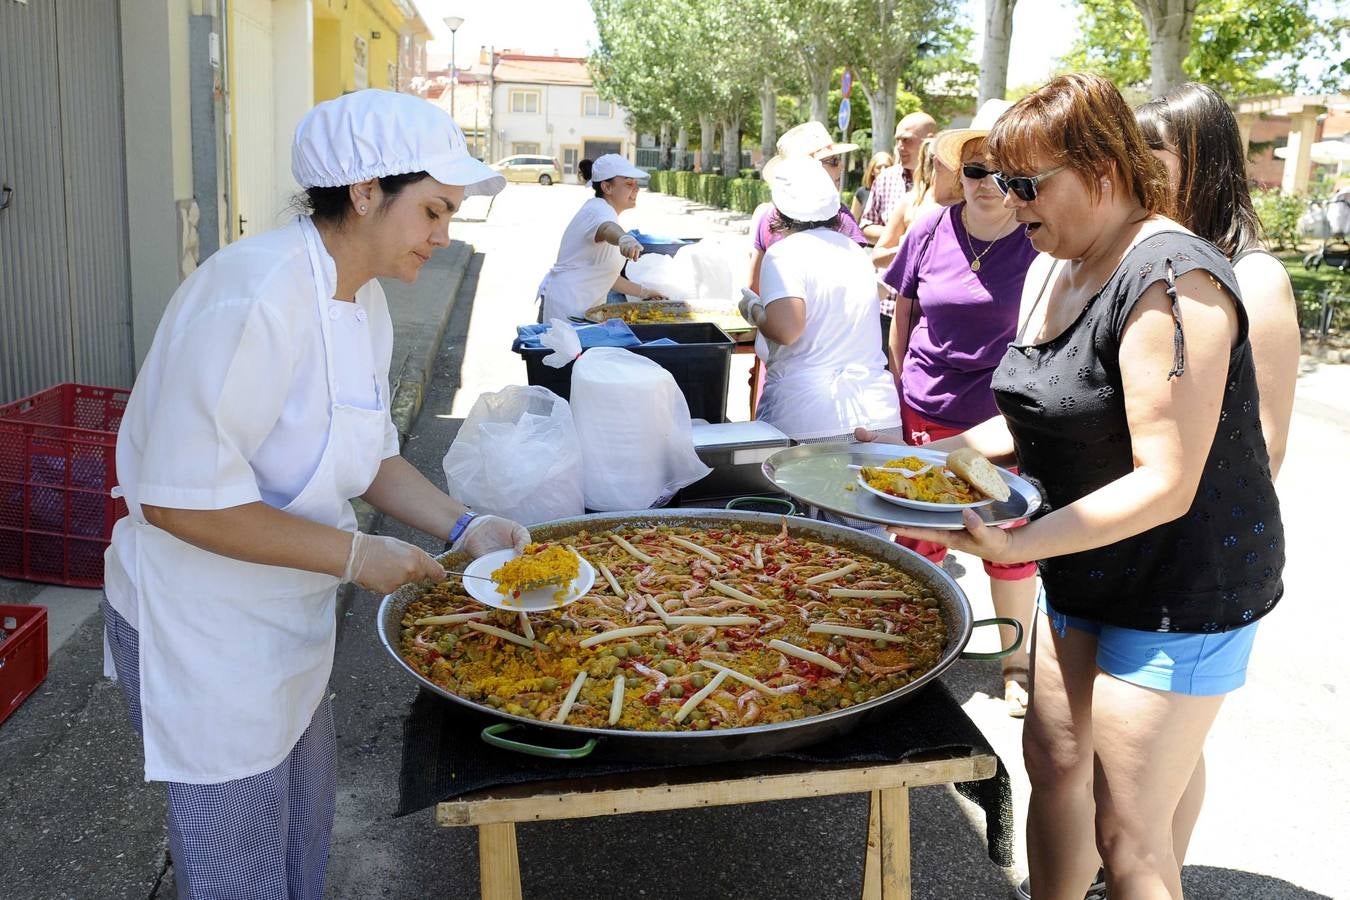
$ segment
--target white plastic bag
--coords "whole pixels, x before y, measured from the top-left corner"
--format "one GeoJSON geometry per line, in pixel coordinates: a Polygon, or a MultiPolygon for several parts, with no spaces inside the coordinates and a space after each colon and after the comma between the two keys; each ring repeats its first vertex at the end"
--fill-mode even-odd
{"type": "Polygon", "coordinates": [[[567,401],[542,386],[510,386],[499,392],[480,395],[443,460],[449,494],[479,512],[504,516],[526,525],[583,514],[581,446],[567,401]]]}
{"type": "MultiPolygon", "coordinates": [[[[695,296],[694,274],[687,261],[681,261],[678,256],[673,257],[657,253],[645,253],[638,259],[628,263],[625,277],[672,300],[683,300],[695,296]]],[[[629,295],[630,302],[642,299],[629,295]]]]}
{"type": "Polygon", "coordinates": [[[540,342],[552,352],[542,359],[544,364],[553,368],[562,368],[572,363],[581,352],[580,340],[573,325],[560,318],[550,318],[550,328],[540,336],[540,342]]]}
{"type": "Polygon", "coordinates": [[[743,239],[734,240],[718,237],[709,237],[679,250],[675,258],[677,262],[687,266],[693,274],[695,292],[689,297],[701,299],[728,300],[736,297],[746,269],[746,253],[743,239]]]}
{"type": "Polygon", "coordinates": [[[574,366],[571,385],[571,404],[584,459],[584,496],[586,508],[601,511],[645,509],[666,501],[675,491],[704,477],[711,471],[698,457],[693,445],[691,420],[687,403],[671,375],[654,362],[623,349],[601,347],[585,351],[574,366]]]}

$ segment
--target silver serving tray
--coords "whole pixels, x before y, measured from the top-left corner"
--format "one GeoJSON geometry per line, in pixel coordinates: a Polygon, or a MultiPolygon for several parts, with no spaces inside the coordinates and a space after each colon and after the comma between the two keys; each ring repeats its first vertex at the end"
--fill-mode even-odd
{"type": "MultiPolygon", "coordinates": [[[[911,455],[938,464],[945,461],[946,453],[920,447],[887,443],[838,443],[807,444],[773,453],[763,464],[764,475],[781,490],[807,504],[851,518],[878,524],[956,530],[962,529],[961,509],[949,512],[923,510],[891,503],[857,487],[857,472],[848,465],[879,465],[890,459],[911,455]]],[[[973,509],[988,525],[1000,525],[1026,518],[1041,506],[1041,495],[1029,481],[1001,467],[997,470],[1013,492],[1008,500],[973,509]]]]}

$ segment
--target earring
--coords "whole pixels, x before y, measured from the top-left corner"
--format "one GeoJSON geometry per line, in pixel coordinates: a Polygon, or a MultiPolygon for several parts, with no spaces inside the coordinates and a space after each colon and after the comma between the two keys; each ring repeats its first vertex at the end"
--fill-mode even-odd
{"type": "Polygon", "coordinates": [[[365,214],[367,210],[367,208],[364,204],[359,207],[359,211],[361,214],[365,214]]]}

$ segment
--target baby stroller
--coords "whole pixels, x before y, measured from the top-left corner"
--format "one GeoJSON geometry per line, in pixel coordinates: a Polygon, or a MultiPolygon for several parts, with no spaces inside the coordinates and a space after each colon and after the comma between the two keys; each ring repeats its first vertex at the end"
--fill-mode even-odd
{"type": "Polygon", "coordinates": [[[1303,258],[1304,268],[1315,271],[1324,264],[1345,273],[1350,272],[1350,195],[1350,190],[1344,190],[1325,200],[1311,200],[1309,206],[1309,215],[1319,227],[1322,239],[1321,246],[1303,258]]]}

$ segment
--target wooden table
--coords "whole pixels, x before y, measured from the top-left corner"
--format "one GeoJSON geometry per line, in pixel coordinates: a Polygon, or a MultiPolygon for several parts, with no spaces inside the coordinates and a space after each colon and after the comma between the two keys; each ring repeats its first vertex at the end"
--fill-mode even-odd
{"type": "Polygon", "coordinates": [[[991,778],[997,771],[997,758],[990,754],[956,757],[930,753],[902,763],[861,763],[821,767],[819,763],[767,760],[674,770],[649,770],[621,775],[531,783],[479,790],[436,805],[436,824],[449,827],[477,826],[479,830],[480,882],[482,900],[520,900],[521,890],[515,826],[520,823],[815,797],[852,793],[871,793],[862,900],[908,900],[912,894],[908,788],[991,778]]]}

